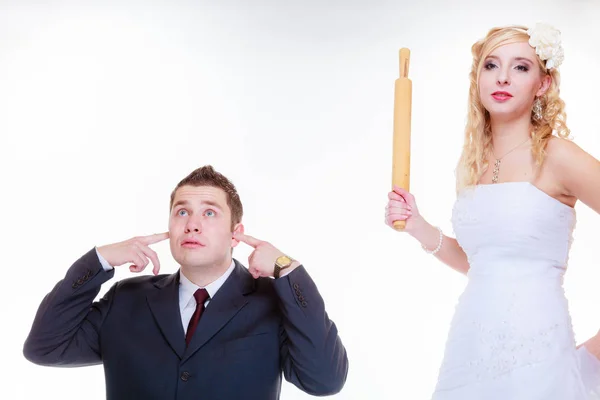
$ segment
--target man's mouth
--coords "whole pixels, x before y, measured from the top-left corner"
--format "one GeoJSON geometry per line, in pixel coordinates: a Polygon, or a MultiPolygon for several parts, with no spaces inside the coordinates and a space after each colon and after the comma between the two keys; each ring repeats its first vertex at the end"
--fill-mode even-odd
{"type": "Polygon", "coordinates": [[[204,247],[204,246],[199,240],[195,239],[186,239],[182,242],[181,246],[187,248],[193,248],[204,247]]]}

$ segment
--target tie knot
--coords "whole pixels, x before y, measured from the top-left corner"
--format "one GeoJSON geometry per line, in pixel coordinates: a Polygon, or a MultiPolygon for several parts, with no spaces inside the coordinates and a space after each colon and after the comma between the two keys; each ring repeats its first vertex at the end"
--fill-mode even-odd
{"type": "Polygon", "coordinates": [[[202,288],[203,289],[199,289],[194,293],[194,297],[198,305],[203,305],[206,300],[210,297],[206,289],[202,288]]]}

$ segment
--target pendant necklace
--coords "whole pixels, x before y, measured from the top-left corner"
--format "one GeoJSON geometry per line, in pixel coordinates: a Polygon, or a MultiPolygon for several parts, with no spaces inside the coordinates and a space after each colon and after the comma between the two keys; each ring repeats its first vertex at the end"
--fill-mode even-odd
{"type": "Polygon", "coordinates": [[[494,153],[493,146],[492,147],[492,154],[493,156],[496,160],[494,164],[494,168],[493,172],[492,181],[493,184],[497,183],[498,179],[499,170],[501,162],[501,160],[513,151],[520,147],[521,146],[529,140],[530,140],[529,136],[527,139],[510,150],[501,157],[500,158],[496,157],[494,153]]]}

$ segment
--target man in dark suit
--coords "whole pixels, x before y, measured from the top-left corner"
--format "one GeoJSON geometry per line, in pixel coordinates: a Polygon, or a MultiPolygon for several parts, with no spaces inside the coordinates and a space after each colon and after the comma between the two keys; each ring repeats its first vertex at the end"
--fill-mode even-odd
{"type": "Polygon", "coordinates": [[[258,400],[279,399],[282,376],[304,392],[319,396],[335,394],[344,386],[348,370],[348,359],[334,323],[328,318],[322,298],[304,266],[284,254],[269,243],[244,234],[242,205],[234,185],[209,165],[194,171],[180,182],[172,192],[168,232],[131,239],[91,249],[72,265],[64,277],[42,301],[24,346],[24,356],[34,364],[66,367],[104,364],[107,398],[111,400],[153,399],[258,400]],[[160,261],[150,245],[169,238],[173,258],[181,265],[179,271],[171,275],[159,275],[160,261]],[[152,261],[154,274],[125,279],[115,283],[99,301],[94,301],[103,283],[114,277],[114,267],[129,263],[131,272],[141,272],[152,261]],[[232,257],[233,248],[241,241],[254,247],[247,269],[232,257]]]}

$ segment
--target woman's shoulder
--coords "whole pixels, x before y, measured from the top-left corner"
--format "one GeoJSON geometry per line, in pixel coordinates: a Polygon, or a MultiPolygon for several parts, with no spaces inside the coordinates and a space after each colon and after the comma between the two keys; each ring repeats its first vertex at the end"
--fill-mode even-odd
{"type": "Polygon", "coordinates": [[[578,198],[584,197],[589,198],[586,187],[598,187],[597,183],[600,178],[600,164],[593,156],[571,140],[558,137],[552,137],[548,142],[546,149],[546,164],[545,169],[550,173],[549,175],[560,184],[564,194],[578,198]]]}
{"type": "Polygon", "coordinates": [[[560,168],[577,160],[577,158],[586,155],[587,153],[571,139],[556,136],[552,136],[548,141],[545,151],[547,160],[549,165],[560,168]]]}

